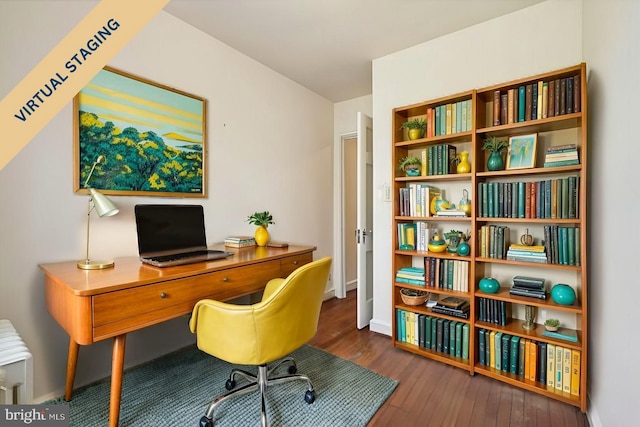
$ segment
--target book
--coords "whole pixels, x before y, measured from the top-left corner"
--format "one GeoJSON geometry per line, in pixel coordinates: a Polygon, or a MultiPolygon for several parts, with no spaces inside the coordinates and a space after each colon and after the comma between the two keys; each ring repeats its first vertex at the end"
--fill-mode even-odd
{"type": "Polygon", "coordinates": [[[495,369],[499,371],[502,370],[502,340],[503,332],[496,332],[494,339],[495,341],[494,345],[495,347],[495,369]]]}
{"type": "Polygon", "coordinates": [[[574,396],[580,396],[580,374],[581,370],[580,366],[581,360],[581,354],[579,350],[571,350],[571,385],[570,394],[574,396]]]}
{"type": "Polygon", "coordinates": [[[465,322],[462,326],[462,357],[464,360],[468,360],[469,358],[470,332],[470,325],[466,323],[465,322]]]}
{"type": "Polygon", "coordinates": [[[545,329],[542,333],[544,336],[552,338],[564,340],[572,342],[578,342],[578,338],[577,331],[570,329],[561,327],[556,331],[549,331],[545,329]]]}
{"type": "Polygon", "coordinates": [[[537,342],[531,341],[529,349],[529,374],[528,379],[535,382],[537,374],[537,342]]]}
{"type": "Polygon", "coordinates": [[[565,144],[561,145],[551,146],[548,147],[546,152],[547,154],[551,154],[565,152],[577,151],[577,145],[573,143],[569,144],[565,144]]]}
{"type": "Polygon", "coordinates": [[[256,246],[255,240],[251,241],[241,242],[238,243],[232,242],[224,242],[224,246],[226,247],[233,248],[243,248],[256,246]]]}
{"type": "Polygon", "coordinates": [[[231,242],[238,243],[248,241],[255,241],[254,236],[227,236],[224,241],[227,242],[231,242]]]}
{"type": "Polygon", "coordinates": [[[478,334],[478,353],[479,361],[480,365],[485,366],[486,366],[485,349],[485,333],[488,332],[484,329],[479,329],[478,334]]]}
{"type": "Polygon", "coordinates": [[[492,369],[496,367],[495,362],[496,349],[495,342],[496,331],[491,331],[489,335],[489,348],[490,350],[489,365],[492,369]]]}
{"type": "Polygon", "coordinates": [[[456,309],[460,309],[462,307],[466,304],[468,304],[467,300],[462,298],[450,296],[448,296],[438,301],[438,305],[456,309]]]}
{"type": "Polygon", "coordinates": [[[518,374],[519,353],[520,341],[520,337],[516,336],[512,336],[510,346],[511,346],[510,350],[509,359],[509,372],[514,374],[518,374]]]}
{"type": "Polygon", "coordinates": [[[432,345],[432,326],[433,318],[430,316],[425,316],[424,322],[425,334],[425,338],[424,347],[428,349],[431,349],[432,345]]]}
{"type": "Polygon", "coordinates": [[[501,124],[501,105],[500,107],[501,101],[501,95],[499,90],[495,90],[494,92],[493,101],[493,126],[497,126],[501,124]]]}
{"type": "Polygon", "coordinates": [[[463,353],[463,323],[461,322],[455,322],[455,356],[458,357],[462,357],[463,353]]]}
{"type": "Polygon", "coordinates": [[[463,319],[469,319],[469,309],[468,305],[464,311],[460,310],[451,309],[446,307],[441,307],[437,305],[431,307],[431,311],[435,313],[443,314],[463,319]]]}
{"type": "Polygon", "coordinates": [[[546,384],[547,386],[547,390],[553,391],[555,387],[555,377],[554,373],[555,369],[555,345],[547,342],[547,374],[546,378],[547,378],[546,384]]]}
{"type": "Polygon", "coordinates": [[[560,346],[556,345],[555,362],[555,369],[554,367],[555,377],[554,386],[556,391],[562,391],[563,373],[563,362],[564,348],[560,346]]]}
{"type": "Polygon", "coordinates": [[[510,358],[511,340],[511,336],[507,334],[503,334],[501,340],[501,358],[502,356],[501,365],[501,370],[505,372],[510,372],[510,358]]]}
{"type": "Polygon", "coordinates": [[[580,160],[577,159],[573,160],[564,160],[558,161],[544,162],[543,167],[559,167],[564,166],[579,165],[579,161],[580,160]]]}
{"type": "Polygon", "coordinates": [[[538,361],[537,366],[537,381],[542,384],[546,384],[546,375],[547,363],[546,359],[547,355],[547,343],[541,341],[538,345],[538,353],[537,357],[538,361]]]}
{"type": "Polygon", "coordinates": [[[442,352],[447,354],[449,353],[450,337],[450,325],[451,321],[447,319],[443,319],[443,326],[442,347],[442,352]]]}
{"type": "Polygon", "coordinates": [[[453,356],[455,355],[456,337],[456,322],[452,321],[449,324],[449,350],[448,354],[453,356]]]}
{"type": "Polygon", "coordinates": [[[563,393],[570,394],[571,390],[571,365],[572,361],[571,358],[571,354],[572,350],[568,348],[564,348],[563,351],[562,374],[562,389],[563,393]]]}
{"type": "Polygon", "coordinates": [[[512,278],[514,284],[537,288],[541,288],[543,285],[544,287],[545,279],[543,278],[534,277],[530,276],[517,275],[512,278]]]}
{"type": "Polygon", "coordinates": [[[517,374],[522,377],[524,378],[525,374],[525,363],[526,345],[527,339],[521,338],[519,343],[518,358],[518,370],[517,374]]]}
{"type": "Polygon", "coordinates": [[[281,248],[286,248],[290,245],[287,242],[270,240],[271,241],[268,241],[266,246],[268,247],[281,248]]]}
{"type": "Polygon", "coordinates": [[[546,293],[536,293],[528,291],[524,291],[520,289],[517,289],[511,288],[509,292],[512,295],[539,299],[546,300],[546,293]]]}

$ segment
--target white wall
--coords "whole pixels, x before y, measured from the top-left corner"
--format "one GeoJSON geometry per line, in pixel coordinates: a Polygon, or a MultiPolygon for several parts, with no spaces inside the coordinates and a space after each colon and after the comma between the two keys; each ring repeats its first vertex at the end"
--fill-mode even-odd
{"type": "MultiPolygon", "coordinates": [[[[373,64],[373,96],[375,131],[374,136],[374,189],[391,184],[391,112],[394,108],[458,93],[581,63],[581,0],[551,0],[465,29],[375,60],[373,64]],[[540,23],[540,28],[532,28],[532,23],[540,23]]],[[[374,230],[376,237],[374,244],[374,313],[371,330],[391,335],[391,297],[392,211],[391,204],[374,199],[374,230]]]]}
{"type": "MultiPolygon", "coordinates": [[[[333,103],[304,88],[164,12],[160,12],[108,65],[205,98],[208,102],[208,198],[185,200],[202,204],[205,208],[208,242],[216,242],[231,234],[251,234],[255,228],[245,222],[247,215],[257,210],[271,210],[276,223],[269,228],[274,239],[317,245],[316,257],[332,254],[332,219],[333,103]]],[[[0,317],[12,320],[33,354],[35,369],[35,397],[61,393],[64,386],[68,336],[52,319],[45,309],[42,274],[37,264],[83,258],[87,197],[72,192],[72,108],[70,102],[0,173],[0,317]]],[[[4,97],[91,9],[97,2],[59,1],[2,1],[0,8],[0,98],[4,97]]],[[[92,258],[138,255],[133,209],[135,204],[156,202],[181,203],[183,199],[139,197],[112,197],[121,210],[119,215],[109,218],[91,218],[92,258]]],[[[128,335],[126,362],[128,366],[173,350],[193,341],[184,318],[128,335]]],[[[110,374],[110,340],[81,348],[76,386],[110,374]]]]}
{"type": "Polygon", "coordinates": [[[638,102],[640,98],[640,46],[640,2],[633,0],[597,1],[585,0],[583,4],[583,40],[584,58],[588,66],[590,173],[590,195],[589,226],[590,243],[589,257],[590,307],[589,378],[591,403],[589,411],[592,426],[626,426],[638,424],[637,415],[640,404],[640,373],[637,367],[640,338],[636,328],[640,293],[637,266],[639,231],[635,226],[640,205],[637,184],[640,180],[640,169],[635,165],[640,157],[640,146],[637,132],[638,102]]]}

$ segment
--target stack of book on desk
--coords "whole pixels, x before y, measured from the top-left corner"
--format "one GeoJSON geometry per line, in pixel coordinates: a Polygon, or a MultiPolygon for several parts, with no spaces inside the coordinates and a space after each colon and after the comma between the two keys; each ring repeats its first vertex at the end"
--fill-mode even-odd
{"type": "Polygon", "coordinates": [[[506,259],[514,261],[521,261],[539,263],[547,263],[547,257],[546,253],[545,246],[541,245],[530,246],[526,245],[516,244],[511,244],[507,251],[507,255],[506,259]]]}
{"type": "Polygon", "coordinates": [[[256,244],[254,237],[250,236],[230,236],[225,239],[224,244],[226,247],[241,248],[255,246],[256,244]]]}
{"type": "Polygon", "coordinates": [[[544,286],[545,279],[525,276],[514,276],[510,294],[520,296],[530,297],[540,299],[546,299],[546,294],[544,286]]]}
{"type": "Polygon", "coordinates": [[[469,319],[469,314],[470,306],[469,301],[465,299],[456,297],[446,297],[436,303],[431,309],[435,313],[445,314],[451,316],[465,319],[469,319]]]}
{"type": "Polygon", "coordinates": [[[579,164],[577,148],[576,144],[565,144],[567,145],[552,146],[548,148],[545,156],[544,167],[553,167],[575,165],[579,164]]]}

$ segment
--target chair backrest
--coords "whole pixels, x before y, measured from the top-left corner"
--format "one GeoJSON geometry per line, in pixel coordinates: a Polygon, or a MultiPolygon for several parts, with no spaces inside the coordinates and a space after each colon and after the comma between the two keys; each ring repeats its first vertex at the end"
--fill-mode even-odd
{"type": "Polygon", "coordinates": [[[284,279],[277,279],[271,282],[261,302],[251,305],[236,305],[210,300],[201,300],[195,305],[190,323],[191,331],[197,334],[198,347],[211,355],[235,364],[259,365],[271,362],[286,356],[310,340],[316,332],[325,289],[332,261],[329,256],[301,266],[284,279]]]}
{"type": "Polygon", "coordinates": [[[326,257],[301,266],[290,274],[279,287],[260,303],[254,305],[254,315],[257,334],[257,347],[262,359],[275,360],[287,355],[307,342],[316,334],[320,311],[332,261],[331,257],[326,257]]]}

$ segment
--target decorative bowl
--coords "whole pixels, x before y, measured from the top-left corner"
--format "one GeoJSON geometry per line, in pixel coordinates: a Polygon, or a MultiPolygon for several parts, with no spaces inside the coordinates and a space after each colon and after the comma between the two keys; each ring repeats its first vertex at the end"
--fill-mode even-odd
{"type": "Polygon", "coordinates": [[[548,331],[554,332],[558,330],[558,326],[552,326],[544,325],[545,329],[548,331]]]}
{"type": "Polygon", "coordinates": [[[442,252],[446,251],[447,247],[447,245],[445,241],[440,238],[440,236],[436,235],[428,242],[427,246],[429,251],[434,252],[442,252]]]}
{"type": "Polygon", "coordinates": [[[422,291],[404,288],[400,290],[402,300],[406,305],[415,306],[419,305],[423,305],[429,297],[429,293],[425,291],[422,291]]]}

